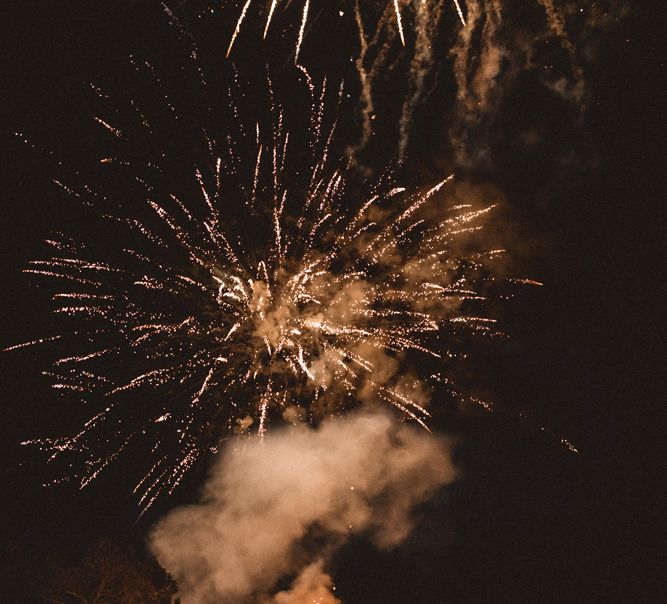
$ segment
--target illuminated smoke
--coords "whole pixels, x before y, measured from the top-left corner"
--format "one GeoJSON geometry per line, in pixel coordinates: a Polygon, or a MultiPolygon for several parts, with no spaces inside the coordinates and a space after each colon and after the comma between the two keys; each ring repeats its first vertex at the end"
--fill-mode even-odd
{"type": "Polygon", "coordinates": [[[381,414],[360,413],[324,423],[317,429],[301,425],[274,431],[263,441],[248,439],[230,443],[217,462],[206,485],[200,503],[175,510],[159,523],[151,535],[151,548],[160,563],[176,581],[183,604],[211,604],[222,602],[293,604],[338,603],[327,568],[331,555],[353,535],[366,535],[381,549],[393,548],[406,538],[414,525],[413,509],[455,477],[447,442],[381,414]],[[274,594],[278,580],[296,576],[290,589],[274,594]]]}
{"type": "Polygon", "coordinates": [[[322,570],[323,562],[320,560],[305,567],[294,581],[289,590],[279,592],[273,598],[274,604],[340,604],[341,601],[333,594],[332,589],[334,589],[331,577],[322,570]]]}

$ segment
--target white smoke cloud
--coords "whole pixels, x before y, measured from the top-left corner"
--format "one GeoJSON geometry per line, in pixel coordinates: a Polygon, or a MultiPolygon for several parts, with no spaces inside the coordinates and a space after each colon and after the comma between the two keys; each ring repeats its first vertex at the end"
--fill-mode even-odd
{"type": "Polygon", "coordinates": [[[440,487],[456,478],[447,441],[384,415],[365,412],[326,422],[316,429],[302,424],[272,432],[264,439],[239,440],[225,450],[212,471],[199,504],[174,510],[154,528],[149,542],[160,564],[172,575],[178,586],[179,596],[184,604],[202,604],[247,602],[282,604],[335,604],[341,601],[334,597],[331,577],[324,571],[328,558],[351,534],[366,534],[381,548],[391,548],[405,539],[413,527],[412,510],[440,487]],[[272,595],[279,580],[296,576],[289,590],[272,595]]]}

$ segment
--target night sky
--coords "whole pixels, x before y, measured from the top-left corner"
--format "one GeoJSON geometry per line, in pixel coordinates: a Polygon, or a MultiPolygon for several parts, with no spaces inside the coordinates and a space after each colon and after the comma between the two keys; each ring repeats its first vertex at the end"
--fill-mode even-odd
{"type": "MultiPolygon", "coordinates": [[[[496,414],[445,407],[435,415],[436,429],[461,439],[455,458],[463,476],[420,510],[421,521],[408,540],[393,552],[379,552],[361,538],[337,552],[332,570],[339,596],[346,603],[655,602],[658,581],[646,554],[657,532],[660,506],[654,487],[656,457],[650,443],[655,419],[650,406],[664,400],[658,292],[664,282],[658,250],[664,240],[664,52],[661,48],[660,16],[638,6],[584,39],[586,98],[575,106],[547,92],[529,72],[515,80],[491,121],[474,132],[488,151],[488,161],[456,166],[451,144],[454,92],[447,49],[454,35],[442,35],[441,65],[413,125],[408,156],[402,168],[406,180],[428,184],[452,168],[466,182],[491,185],[504,196],[501,230],[513,256],[513,269],[546,285],[524,290],[499,310],[503,327],[512,338],[473,348],[466,381],[475,392],[496,401],[496,414]],[[574,455],[558,442],[564,436],[580,450],[574,455]]],[[[2,82],[0,124],[2,159],[2,348],[50,332],[49,300],[21,270],[44,251],[41,242],[55,228],[75,233],[87,225],[51,182],[51,164],[18,141],[12,132],[23,131],[36,145],[51,148],[66,161],[78,162],[99,145],[100,132],[91,127],[96,104],[85,83],[99,80],[122,90],[130,54],[152,56],[163,72],[178,78],[179,46],[157,3],[115,0],[42,2],[8,0],[0,8],[2,82]]],[[[162,500],[137,522],[138,509],[125,477],[140,460],[121,461],[82,492],[71,484],[42,488],[51,475],[41,456],[17,443],[70,425],[41,372],[44,362],[37,349],[20,354],[2,354],[0,604],[37,602],[55,562],[76,567],[87,549],[104,540],[142,555],[147,531],[171,506],[196,500],[206,469],[196,470],[172,499],[162,500]]],[[[357,49],[347,26],[332,18],[337,2],[323,2],[301,55],[314,77],[349,78],[352,98],[357,93],[350,61],[357,49]]],[[[250,22],[246,37],[240,36],[234,57],[242,80],[265,76],[268,61],[278,94],[289,92],[295,23],[284,40],[261,46],[250,22]]],[[[393,158],[398,97],[390,88],[402,79],[402,64],[397,60],[378,87],[376,137],[359,159],[372,173],[393,158]]],[[[180,10],[210,53],[225,53],[231,16],[201,24],[194,16],[204,2],[182,3],[180,10]]],[[[352,100],[341,108],[342,133],[354,142],[360,130],[352,100]]],[[[457,24],[452,10],[443,26],[454,32],[457,24]]],[[[535,18],[516,9],[511,19],[535,18]]]]}

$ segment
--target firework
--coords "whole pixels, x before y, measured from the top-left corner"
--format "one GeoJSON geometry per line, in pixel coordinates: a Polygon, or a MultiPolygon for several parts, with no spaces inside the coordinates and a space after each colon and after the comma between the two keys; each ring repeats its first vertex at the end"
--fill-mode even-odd
{"type": "MultiPolygon", "coordinates": [[[[60,233],[48,239],[52,255],[32,262],[26,272],[53,283],[54,312],[63,318],[63,332],[8,348],[47,344],[63,349],[46,373],[58,395],[72,396],[94,410],[74,435],[25,441],[51,452],[53,459],[72,453],[86,460],[77,476],[83,488],[126,449],[145,451],[152,461],[136,487],[146,508],[164,491],[172,492],[196,463],[210,454],[227,433],[255,433],[262,437],[272,421],[315,422],[361,404],[390,406],[428,430],[429,400],[437,387],[461,398],[446,367],[466,356],[456,349],[456,335],[465,330],[484,335],[498,334],[494,319],[479,314],[484,280],[491,278],[485,264],[504,250],[471,249],[469,240],[491,208],[451,203],[452,175],[428,188],[413,190],[399,185],[389,169],[377,182],[358,186],[350,161],[336,161],[335,126],[325,110],[328,96],[342,100],[342,88],[328,92],[325,84],[309,101],[310,115],[304,128],[289,129],[284,111],[273,101],[268,119],[249,126],[235,97],[236,84],[228,93],[231,129],[201,131],[204,156],[189,162],[160,145],[160,126],[132,99],[126,125],[100,114],[94,120],[126,151],[100,157],[98,184],[77,183],[77,178],[54,180],[69,196],[85,204],[112,233],[111,238],[74,240],[60,233]],[[154,156],[139,161],[133,145],[139,137],[155,141],[154,156]],[[102,190],[107,182],[116,183],[114,192],[102,190]]],[[[180,116],[151,63],[134,65],[148,77],[175,125],[180,116]]],[[[106,102],[110,98],[96,86],[95,93],[106,102]]]]}

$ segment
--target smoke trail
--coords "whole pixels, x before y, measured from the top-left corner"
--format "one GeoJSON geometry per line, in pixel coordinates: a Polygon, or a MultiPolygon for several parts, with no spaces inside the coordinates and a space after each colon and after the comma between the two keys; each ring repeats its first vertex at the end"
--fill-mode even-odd
{"type": "Polygon", "coordinates": [[[355,68],[359,77],[360,91],[358,111],[361,118],[361,135],[357,144],[349,147],[347,152],[353,155],[363,151],[368,144],[373,134],[374,105],[373,94],[374,83],[379,75],[385,68],[388,61],[389,52],[396,36],[395,30],[388,26],[390,15],[389,11],[385,10],[374,27],[374,35],[367,39],[362,12],[361,12],[358,0],[355,4],[355,21],[357,28],[360,48],[359,54],[355,60],[355,68]],[[380,42],[385,31],[387,38],[384,42],[380,42]]]}
{"type": "Polygon", "coordinates": [[[450,133],[452,145],[458,165],[467,165],[478,162],[484,152],[479,144],[480,137],[471,135],[471,131],[483,129],[484,116],[494,113],[502,96],[502,92],[516,76],[518,66],[511,60],[500,78],[503,58],[511,57],[511,53],[500,41],[500,32],[502,24],[502,13],[500,4],[495,0],[483,0],[484,6],[477,0],[470,0],[467,5],[468,9],[466,25],[461,28],[451,53],[454,58],[454,74],[457,86],[456,109],[456,118],[450,133]],[[472,152],[468,143],[469,138],[475,140],[477,147],[472,152]],[[476,35],[481,25],[481,33],[479,43],[476,35]]]}
{"type": "Polygon", "coordinates": [[[423,0],[415,5],[415,27],[416,35],[414,52],[409,69],[409,90],[404,101],[400,120],[399,129],[398,157],[402,159],[406,155],[414,113],[424,96],[424,87],[427,75],[433,70],[434,60],[434,44],[438,34],[443,10],[443,3],[438,0],[423,0]]]}
{"type": "Polygon", "coordinates": [[[457,164],[464,167],[474,167],[492,163],[492,148],[500,134],[496,127],[506,101],[518,88],[526,75],[557,95],[568,104],[572,121],[576,124],[583,118],[588,105],[584,66],[596,53],[591,47],[592,34],[617,23],[627,13],[627,4],[621,1],[583,7],[579,2],[556,3],[552,0],[537,0],[534,6],[537,10],[527,16],[517,11],[517,5],[499,0],[467,0],[466,24],[458,30],[456,41],[450,50],[457,92],[449,133],[450,145],[457,164]]]}
{"type": "Polygon", "coordinates": [[[331,579],[324,569],[333,552],[353,534],[367,534],[379,548],[391,548],[405,539],[413,525],[412,511],[437,489],[455,478],[447,441],[380,415],[365,413],[323,423],[318,429],[300,425],[270,433],[263,442],[256,438],[237,442],[225,450],[211,474],[199,504],[174,510],[153,530],[150,545],[159,562],[175,578],[183,604],[212,604],[216,602],[273,602],[277,604],[308,602],[336,603],[331,579]],[[279,580],[296,575],[292,587],[271,597],[279,580]]]}

